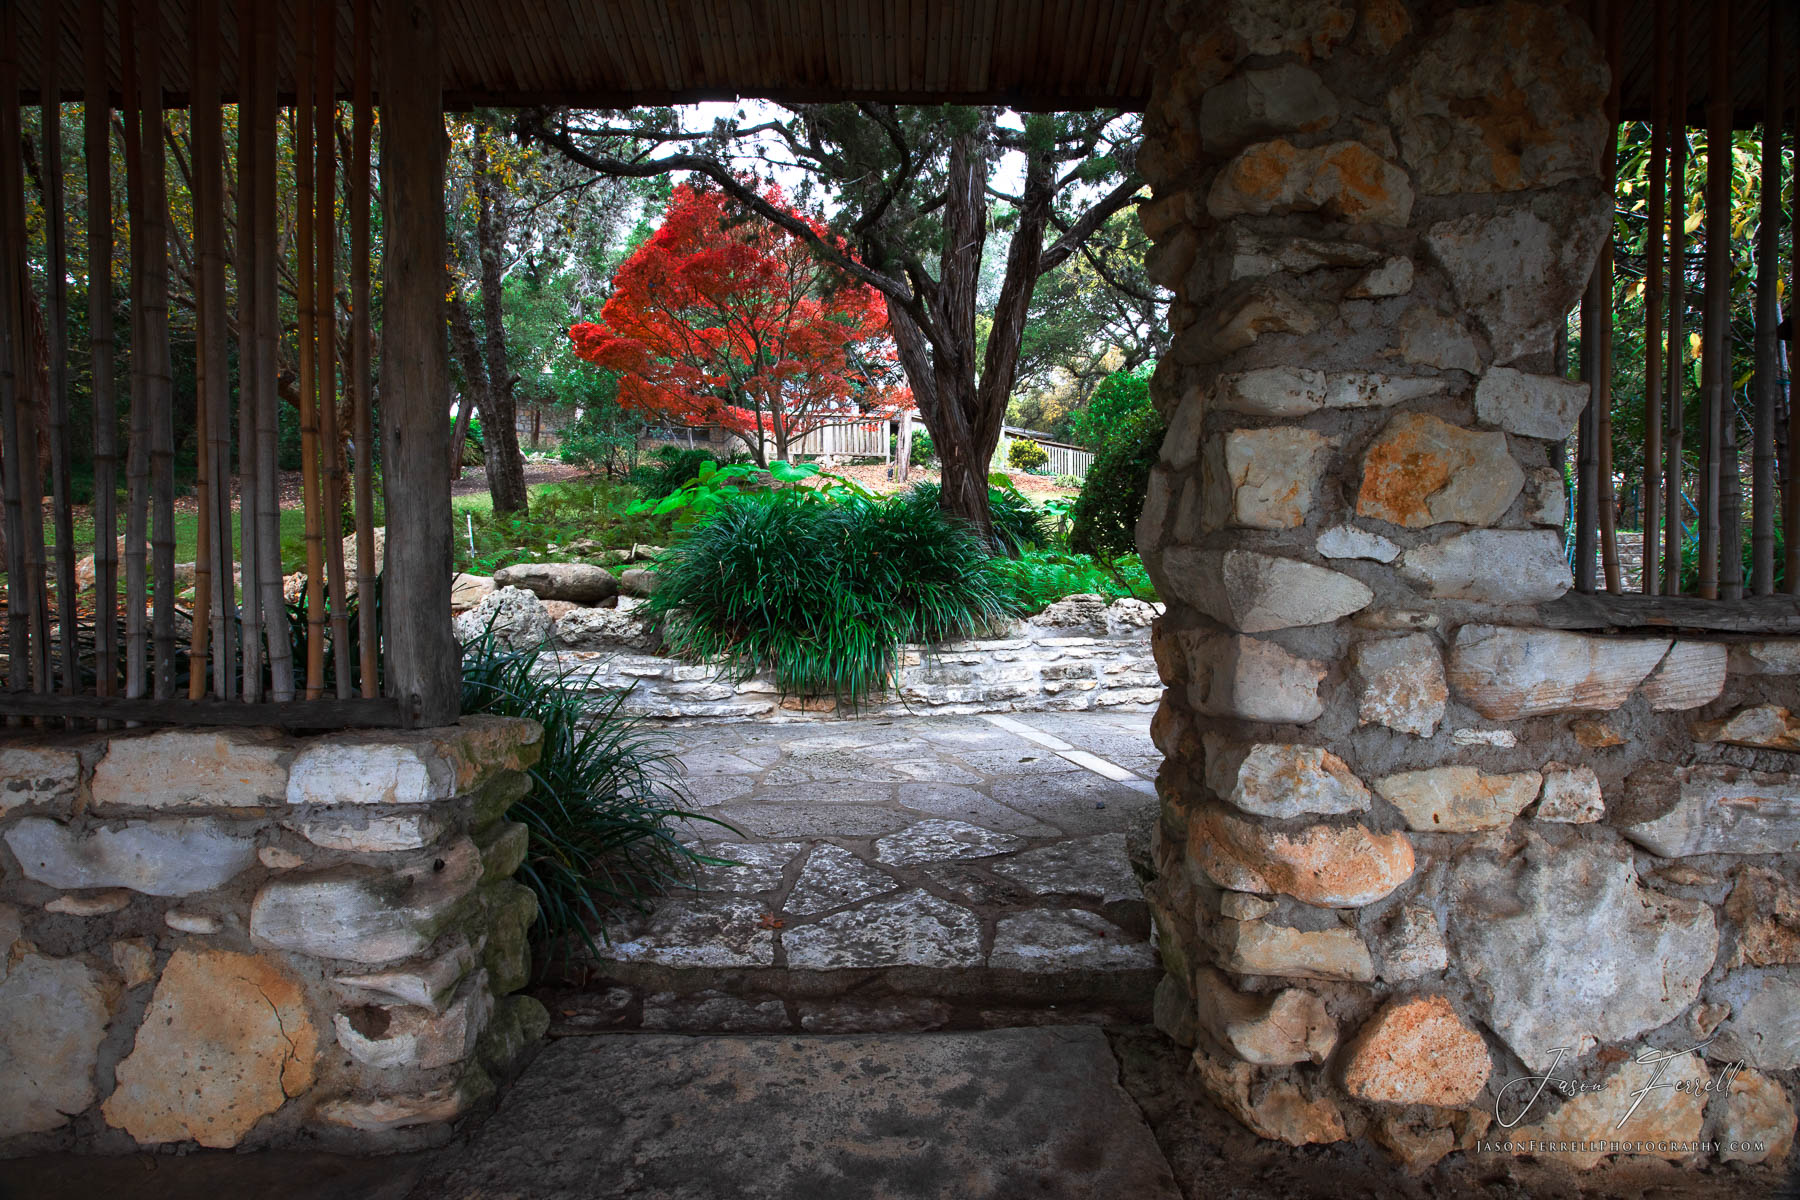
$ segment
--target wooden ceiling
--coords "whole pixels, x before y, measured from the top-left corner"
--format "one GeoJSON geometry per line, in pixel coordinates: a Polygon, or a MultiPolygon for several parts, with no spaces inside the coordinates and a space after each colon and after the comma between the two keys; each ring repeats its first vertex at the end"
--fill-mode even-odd
{"type": "MultiPolygon", "coordinates": [[[[1150,95],[1152,54],[1165,42],[1164,0],[442,0],[446,104],[453,107],[555,104],[609,107],[754,97],[791,101],[855,98],[927,103],[998,102],[1025,108],[1143,107],[1150,95]]],[[[1800,88],[1794,50],[1795,0],[1731,0],[1733,108],[1743,125],[1761,120],[1766,22],[1771,7],[1787,13],[1786,92],[1790,105],[1800,88]]],[[[1614,0],[1625,4],[1623,98],[1627,118],[1650,115],[1653,72],[1650,0],[1614,0]]],[[[1688,57],[1690,120],[1701,124],[1708,94],[1711,4],[1720,0],[1670,0],[1687,10],[1678,49],[1688,57]]],[[[160,0],[170,52],[168,88],[173,103],[186,100],[191,0],[160,0]]],[[[65,95],[78,99],[83,0],[59,0],[65,95]]],[[[34,101],[44,4],[11,0],[19,10],[24,92],[34,101]]],[[[225,0],[223,82],[228,97],[236,92],[236,8],[249,0],[225,0]]],[[[338,78],[346,95],[350,84],[351,0],[338,0],[338,78]]],[[[291,96],[293,56],[291,35],[282,36],[280,92],[291,96]]],[[[117,0],[107,0],[107,20],[117,78],[117,0]]],[[[266,0],[291,31],[295,0],[266,0]]]]}

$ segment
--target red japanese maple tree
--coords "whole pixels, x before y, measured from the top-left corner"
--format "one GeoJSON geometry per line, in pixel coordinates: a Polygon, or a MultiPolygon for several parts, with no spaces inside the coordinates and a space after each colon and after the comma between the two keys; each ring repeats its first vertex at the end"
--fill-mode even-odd
{"type": "MultiPolygon", "coordinates": [[[[599,323],[576,324],[569,330],[577,357],[620,373],[619,402],[637,411],[668,416],[684,424],[720,424],[743,438],[760,466],[786,457],[801,437],[827,424],[886,417],[905,396],[882,296],[873,287],[849,281],[793,234],[749,213],[724,193],[683,184],[675,189],[660,228],[618,268],[599,323]]],[[[763,193],[773,203],[785,205],[778,188],[763,193]]],[[[808,224],[828,238],[824,225],[807,215],[808,224]]]]}

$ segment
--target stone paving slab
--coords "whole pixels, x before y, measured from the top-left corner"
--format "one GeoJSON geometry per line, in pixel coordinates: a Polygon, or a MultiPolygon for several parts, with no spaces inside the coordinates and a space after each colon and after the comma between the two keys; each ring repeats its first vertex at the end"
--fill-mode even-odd
{"type": "Polygon", "coordinates": [[[1072,1026],[959,1033],[773,1037],[618,1035],[562,1039],[546,1049],[467,1142],[441,1156],[412,1194],[417,1200],[598,1200],[625,1196],[683,1200],[883,1197],[892,1200],[994,1200],[1025,1196],[1080,1200],[1180,1200],[1173,1177],[1137,1107],[1117,1083],[1119,1066],[1101,1030],[1072,1026]]]}

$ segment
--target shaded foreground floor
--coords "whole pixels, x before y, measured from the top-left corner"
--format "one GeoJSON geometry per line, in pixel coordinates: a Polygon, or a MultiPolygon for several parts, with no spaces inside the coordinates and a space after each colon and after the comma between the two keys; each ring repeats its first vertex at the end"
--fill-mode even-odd
{"type": "Polygon", "coordinates": [[[695,725],[673,730],[697,804],[738,831],[698,823],[691,830],[709,853],[739,864],[706,869],[693,890],[662,899],[650,916],[613,927],[611,942],[564,986],[540,990],[560,1034],[634,1028],[698,1032],[882,1032],[1047,1023],[1147,1021],[1158,972],[1134,858],[1144,859],[1156,804],[1151,777],[1160,760],[1148,738],[1148,714],[1085,712],[997,717],[947,716],[780,725],[753,723],[695,725]]]}

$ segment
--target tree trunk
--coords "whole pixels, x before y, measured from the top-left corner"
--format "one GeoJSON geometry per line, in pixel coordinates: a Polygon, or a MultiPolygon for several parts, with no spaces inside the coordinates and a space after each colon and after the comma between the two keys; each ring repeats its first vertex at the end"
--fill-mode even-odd
{"type": "Polygon", "coordinates": [[[505,345],[500,240],[496,211],[500,182],[490,173],[483,133],[478,129],[473,148],[473,173],[478,202],[477,243],[480,267],[487,383],[486,392],[487,405],[482,409],[483,438],[489,488],[496,516],[528,513],[529,498],[524,479],[523,459],[517,439],[515,380],[508,366],[505,345]]]}
{"type": "MultiPolygon", "coordinates": [[[[461,479],[463,452],[472,415],[477,409],[481,412],[485,426],[488,410],[487,400],[488,382],[485,366],[473,328],[466,300],[453,278],[448,305],[451,347],[464,380],[462,401],[452,433],[450,467],[453,479],[461,479]]],[[[484,455],[487,432],[484,427],[484,455]]]]}

